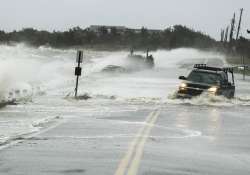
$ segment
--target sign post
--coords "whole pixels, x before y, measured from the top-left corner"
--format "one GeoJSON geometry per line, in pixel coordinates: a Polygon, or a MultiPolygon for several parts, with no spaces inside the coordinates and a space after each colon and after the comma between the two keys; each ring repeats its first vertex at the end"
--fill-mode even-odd
{"type": "Polygon", "coordinates": [[[83,51],[77,51],[77,58],[76,56],[77,67],[75,67],[75,76],[77,76],[76,79],[75,95],[75,98],[77,98],[78,88],[79,80],[79,76],[81,76],[82,68],[81,69],[81,64],[83,60],[83,51]]]}

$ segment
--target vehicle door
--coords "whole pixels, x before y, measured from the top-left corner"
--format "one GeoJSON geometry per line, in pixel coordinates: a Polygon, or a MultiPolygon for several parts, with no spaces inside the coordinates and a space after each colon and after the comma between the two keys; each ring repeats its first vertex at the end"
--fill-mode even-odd
{"type": "Polygon", "coordinates": [[[235,88],[231,81],[228,80],[228,78],[227,74],[223,74],[225,73],[221,74],[221,83],[222,95],[229,98],[233,97],[234,95],[235,88]]]}

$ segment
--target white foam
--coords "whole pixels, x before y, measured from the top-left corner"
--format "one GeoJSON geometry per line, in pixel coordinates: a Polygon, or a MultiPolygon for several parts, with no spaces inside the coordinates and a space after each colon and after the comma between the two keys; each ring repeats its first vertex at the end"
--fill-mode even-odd
{"type": "MultiPolygon", "coordinates": [[[[27,120],[21,117],[19,128],[13,129],[16,123],[10,124],[14,134],[8,133],[0,137],[5,139],[17,135],[37,131],[38,128],[46,124],[48,115],[52,112],[58,112],[62,113],[71,112],[83,112],[90,115],[98,113],[97,105],[103,113],[114,111],[113,107],[108,108],[100,107],[105,100],[127,105],[134,106],[129,110],[137,110],[137,105],[140,106],[147,104],[148,106],[173,104],[176,105],[199,105],[216,107],[221,106],[250,105],[250,97],[246,95],[248,92],[249,82],[240,81],[241,77],[236,75],[236,99],[228,99],[221,97],[208,97],[202,96],[189,100],[180,100],[172,98],[168,98],[178,87],[179,83],[178,76],[185,75],[190,71],[183,69],[179,69],[179,64],[186,60],[204,60],[218,58],[224,60],[224,56],[217,53],[201,51],[194,49],[178,49],[167,51],[162,51],[152,52],[155,59],[155,68],[151,70],[140,70],[129,73],[113,74],[105,75],[101,71],[106,65],[130,66],[126,59],[128,52],[96,52],[88,50],[84,52],[83,73],[79,83],[79,94],[89,93],[92,97],[91,106],[86,107],[85,103],[77,101],[70,103],[71,107],[62,109],[62,105],[66,106],[70,104],[64,98],[66,94],[73,94],[75,82],[74,70],[75,64],[76,50],[72,49],[63,50],[46,47],[31,48],[21,44],[15,46],[0,45],[0,94],[2,98],[12,90],[27,90],[27,94],[36,100],[39,94],[46,94],[49,99],[48,101],[44,100],[43,106],[35,105],[33,109],[37,112],[47,114],[34,121],[32,118],[27,120]],[[56,97],[57,101],[53,101],[56,97]]],[[[16,113],[23,114],[25,110],[32,110],[29,108],[25,109],[17,108],[9,108],[4,112],[16,113]]],[[[182,131],[184,136],[189,137],[199,135],[199,131],[182,131]]],[[[4,123],[0,123],[0,126],[4,126],[4,123]]],[[[138,125],[144,123],[133,123],[138,125]]],[[[170,128],[164,128],[169,130],[170,128]]]]}

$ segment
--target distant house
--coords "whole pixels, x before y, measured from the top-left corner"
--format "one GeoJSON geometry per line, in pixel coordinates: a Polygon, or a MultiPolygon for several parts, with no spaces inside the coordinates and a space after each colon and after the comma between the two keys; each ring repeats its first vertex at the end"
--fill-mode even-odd
{"type": "MultiPolygon", "coordinates": [[[[152,29],[147,29],[145,28],[149,34],[158,33],[162,32],[164,30],[152,29]]],[[[137,34],[140,34],[142,30],[143,29],[126,29],[133,32],[137,34]]]]}
{"type": "Polygon", "coordinates": [[[114,26],[98,25],[91,25],[91,26],[86,29],[90,31],[91,31],[97,34],[99,34],[103,32],[104,29],[107,33],[111,34],[110,33],[113,31],[111,30],[115,30],[117,33],[122,34],[126,31],[127,28],[124,26],[114,26]]]}
{"type": "MultiPolygon", "coordinates": [[[[141,33],[141,30],[143,29],[136,29],[128,28],[124,26],[114,26],[98,25],[92,25],[86,29],[89,31],[91,31],[97,34],[101,34],[101,33],[105,32],[109,34],[112,33],[112,29],[114,32],[114,30],[119,34],[123,34],[127,31],[129,31],[133,32],[137,34],[141,33]]],[[[152,34],[153,33],[158,33],[163,31],[161,30],[151,29],[147,29],[148,33],[152,34]]]]}
{"type": "Polygon", "coordinates": [[[138,34],[141,33],[141,29],[133,29],[127,28],[128,31],[138,34]]]}
{"type": "Polygon", "coordinates": [[[148,29],[148,31],[150,34],[155,33],[159,33],[163,31],[164,30],[154,29],[148,29]]]}

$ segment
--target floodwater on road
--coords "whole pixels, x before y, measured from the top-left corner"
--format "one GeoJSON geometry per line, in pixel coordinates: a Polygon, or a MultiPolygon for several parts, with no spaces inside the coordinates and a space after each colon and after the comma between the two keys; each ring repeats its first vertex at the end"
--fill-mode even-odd
{"type": "Polygon", "coordinates": [[[155,59],[155,67],[151,69],[141,69],[126,59],[128,52],[102,52],[84,51],[83,73],[79,85],[79,95],[88,94],[91,98],[87,100],[73,100],[75,79],[74,72],[76,50],[61,50],[43,47],[37,48],[30,48],[24,45],[10,46],[2,45],[0,53],[0,94],[2,99],[15,98],[19,100],[19,104],[0,109],[0,174],[114,174],[118,175],[129,174],[249,174],[250,153],[250,114],[249,80],[243,81],[241,75],[236,75],[236,94],[234,99],[228,99],[221,97],[210,97],[202,96],[189,100],[183,100],[172,98],[180,83],[179,76],[188,74],[193,64],[198,63],[217,64],[226,64],[224,56],[217,53],[200,51],[193,49],[181,49],[152,52],[155,59]],[[120,66],[130,71],[103,72],[103,69],[110,65],[120,66]]]}

